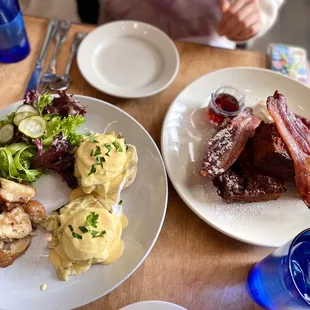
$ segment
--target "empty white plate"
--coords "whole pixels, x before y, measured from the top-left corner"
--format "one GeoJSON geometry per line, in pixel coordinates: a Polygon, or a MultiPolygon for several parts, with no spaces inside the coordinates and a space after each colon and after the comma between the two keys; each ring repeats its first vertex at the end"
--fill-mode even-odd
{"type": "Polygon", "coordinates": [[[152,300],[154,301],[145,301],[132,304],[125,307],[119,310],[188,310],[180,306],[169,302],[162,301],[158,301],[152,300]]]}
{"type": "Polygon", "coordinates": [[[145,23],[133,21],[117,21],[100,26],[90,33],[82,42],[79,48],[77,56],[77,62],[80,70],[85,79],[94,87],[106,93],[117,97],[128,98],[133,98],[144,97],[156,94],[169,86],[176,76],[179,68],[179,56],[176,47],[171,39],[163,32],[155,27],[145,23]]]}

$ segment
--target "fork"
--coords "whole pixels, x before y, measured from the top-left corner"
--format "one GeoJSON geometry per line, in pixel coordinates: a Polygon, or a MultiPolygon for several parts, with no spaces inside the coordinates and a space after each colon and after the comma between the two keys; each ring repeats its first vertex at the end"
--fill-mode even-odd
{"type": "Polygon", "coordinates": [[[47,72],[42,76],[41,81],[41,87],[48,86],[46,85],[52,83],[57,80],[56,69],[56,61],[61,45],[65,42],[67,38],[67,34],[71,26],[71,22],[67,21],[61,21],[57,32],[55,37],[56,43],[53,55],[49,64],[49,66],[47,72]]]}

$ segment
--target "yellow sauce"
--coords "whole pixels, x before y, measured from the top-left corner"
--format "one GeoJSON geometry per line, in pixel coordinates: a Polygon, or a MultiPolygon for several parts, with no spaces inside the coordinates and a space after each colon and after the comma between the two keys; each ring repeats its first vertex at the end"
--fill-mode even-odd
{"type": "Polygon", "coordinates": [[[51,243],[53,247],[50,253],[49,259],[57,271],[57,275],[60,280],[68,280],[68,275],[78,275],[88,270],[92,264],[99,263],[104,264],[108,264],[112,263],[122,255],[124,246],[121,236],[123,227],[127,225],[128,221],[124,214],[120,217],[109,212],[109,206],[104,208],[99,198],[89,195],[74,200],[60,210],[61,214],[57,217],[60,225],[53,233],[53,239],[51,243]],[[86,225],[86,218],[93,212],[99,217],[96,224],[97,228],[88,226],[91,230],[95,230],[99,232],[105,231],[104,235],[100,237],[93,237],[90,231],[83,233],[78,227],[86,225]],[[73,238],[71,228],[83,238],[81,239],[73,238]]]}
{"type": "Polygon", "coordinates": [[[123,138],[119,138],[114,133],[98,134],[92,137],[97,141],[92,142],[87,138],[81,143],[76,152],[75,175],[78,179],[80,187],[70,192],[69,203],[60,209],[60,214],[49,216],[43,221],[42,226],[53,234],[49,243],[50,253],[49,258],[55,269],[60,280],[68,280],[69,275],[78,275],[88,270],[93,263],[108,264],[112,263],[122,255],[125,246],[121,238],[122,230],[128,226],[128,219],[121,211],[121,207],[117,206],[120,194],[126,182],[131,183],[135,176],[138,158],[135,147],[130,145],[126,145],[123,138]],[[86,226],[86,219],[92,212],[99,216],[95,227],[87,226],[86,232],[79,229],[86,226]],[[93,237],[91,231],[106,232],[100,236],[93,237]],[[98,161],[101,157],[105,157],[99,164],[98,161]],[[72,235],[77,233],[79,237],[72,235]]]}
{"type": "MultiPolygon", "coordinates": [[[[108,210],[111,210],[111,207],[112,205],[115,201],[117,197],[116,192],[111,193],[105,198],[100,197],[96,192],[93,192],[90,194],[96,198],[98,203],[102,206],[108,210]]],[[[81,198],[85,196],[85,194],[82,188],[81,187],[75,188],[77,189],[72,190],[69,196],[69,200],[70,202],[79,198],[81,198]]]]}
{"type": "Polygon", "coordinates": [[[41,292],[42,291],[45,291],[47,287],[47,284],[42,284],[40,287],[41,292]]]}
{"type": "Polygon", "coordinates": [[[79,188],[74,189],[70,192],[69,199],[69,201],[72,201],[78,198],[85,196],[85,194],[82,188],[81,187],[77,187],[79,188]]]}
{"type": "Polygon", "coordinates": [[[135,147],[131,146],[126,146],[123,138],[119,138],[113,133],[108,134],[100,134],[94,135],[94,139],[98,142],[92,142],[87,138],[81,143],[76,152],[75,176],[79,179],[81,189],[84,193],[89,194],[95,192],[101,197],[106,198],[108,194],[117,191],[122,183],[137,164],[137,156],[135,147]],[[99,157],[104,157],[104,161],[99,165],[97,161],[99,157]],[[97,171],[90,173],[90,172],[94,164],[97,171]],[[95,156],[97,147],[101,155],[95,156]]]}

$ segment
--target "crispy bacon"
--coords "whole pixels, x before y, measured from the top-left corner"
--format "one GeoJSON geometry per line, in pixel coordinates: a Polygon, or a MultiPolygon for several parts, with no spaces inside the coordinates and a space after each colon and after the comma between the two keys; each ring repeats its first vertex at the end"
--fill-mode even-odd
{"type": "Polygon", "coordinates": [[[238,158],[245,146],[248,139],[254,135],[256,129],[259,125],[261,121],[259,119],[252,115],[251,109],[245,109],[236,117],[216,134],[209,142],[207,146],[200,173],[201,177],[214,177],[219,175],[231,167],[231,166],[238,158]]]}
{"type": "Polygon", "coordinates": [[[267,108],[275,123],[278,131],[286,144],[293,159],[294,163],[296,184],[299,194],[306,205],[310,208],[310,131],[300,118],[297,118],[289,109],[285,97],[276,90],[275,95],[267,98],[267,108]]]}
{"type": "Polygon", "coordinates": [[[297,114],[295,114],[296,118],[300,119],[305,126],[309,129],[310,129],[310,120],[304,117],[300,116],[297,114]]]}

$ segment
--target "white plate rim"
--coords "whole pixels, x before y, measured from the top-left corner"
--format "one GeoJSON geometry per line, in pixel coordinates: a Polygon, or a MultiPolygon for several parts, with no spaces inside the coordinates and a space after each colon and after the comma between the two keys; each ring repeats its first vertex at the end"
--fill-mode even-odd
{"type": "Polygon", "coordinates": [[[276,246],[267,245],[263,243],[252,241],[248,239],[238,236],[236,236],[210,221],[196,210],[194,206],[190,202],[178,187],[169,167],[167,163],[166,152],[166,148],[164,142],[165,130],[167,121],[172,110],[172,107],[174,104],[185,90],[190,87],[198,80],[203,78],[208,75],[211,75],[216,73],[235,70],[239,70],[258,71],[265,72],[269,74],[277,76],[281,76],[282,78],[290,80],[291,83],[301,84],[291,77],[284,76],[283,74],[265,68],[261,68],[240,66],[241,67],[233,67],[225,68],[213,71],[198,77],[182,89],[174,99],[166,113],[162,127],[161,134],[161,149],[162,155],[166,168],[167,173],[170,180],[174,188],[185,204],[201,219],[206,223],[215,229],[233,239],[238,240],[245,243],[269,248],[273,248],[276,246]]]}
{"type": "MultiPolygon", "coordinates": [[[[141,128],[145,133],[148,137],[155,148],[160,160],[160,164],[163,170],[164,182],[165,193],[164,197],[164,211],[156,233],[152,241],[144,255],[132,270],[121,280],[109,289],[98,295],[92,298],[86,299],[84,303],[75,304],[73,300],[72,306],[73,308],[80,307],[84,306],[97,300],[105,296],[110,293],[118,287],[128,279],[143,263],[150,253],[154,246],[158,238],[163,226],[165,219],[167,211],[168,199],[168,193],[169,191],[167,174],[164,162],[160,151],[157,145],[152,137],[144,127],[133,117],[128,113],[120,108],[106,101],[89,96],[84,95],[74,94],[72,98],[78,97],[78,99],[88,99],[92,101],[95,101],[99,104],[106,105],[111,107],[117,110],[121,113],[124,114],[141,128]]],[[[8,105],[1,109],[1,110],[9,109],[13,106],[23,103],[23,100],[20,100],[8,105]]]]}
{"type": "Polygon", "coordinates": [[[141,301],[137,302],[127,305],[120,309],[121,310],[130,310],[131,308],[131,306],[141,305],[154,304],[158,304],[159,306],[164,304],[165,305],[173,306],[175,310],[188,310],[182,306],[179,305],[171,302],[158,300],[144,300],[146,301],[141,301]]]}
{"type": "Polygon", "coordinates": [[[88,33],[85,39],[93,34],[93,33],[98,32],[104,27],[108,27],[115,24],[122,23],[127,23],[129,24],[134,23],[138,23],[147,26],[161,34],[170,44],[175,53],[176,66],[173,74],[167,83],[161,87],[146,94],[142,95],[126,95],[115,92],[111,92],[108,88],[101,88],[96,85],[87,76],[83,71],[80,58],[82,57],[83,48],[85,48],[86,41],[82,40],[81,44],[80,44],[78,49],[76,58],[78,67],[80,72],[84,78],[91,86],[104,93],[108,95],[113,96],[120,98],[132,98],[130,99],[139,98],[143,98],[155,95],[164,90],[171,85],[171,84],[175,79],[179,71],[180,65],[180,58],[178,50],[175,44],[171,38],[164,32],[160,29],[150,24],[144,22],[133,20],[122,20],[116,21],[109,22],[98,27],[88,33]]]}

